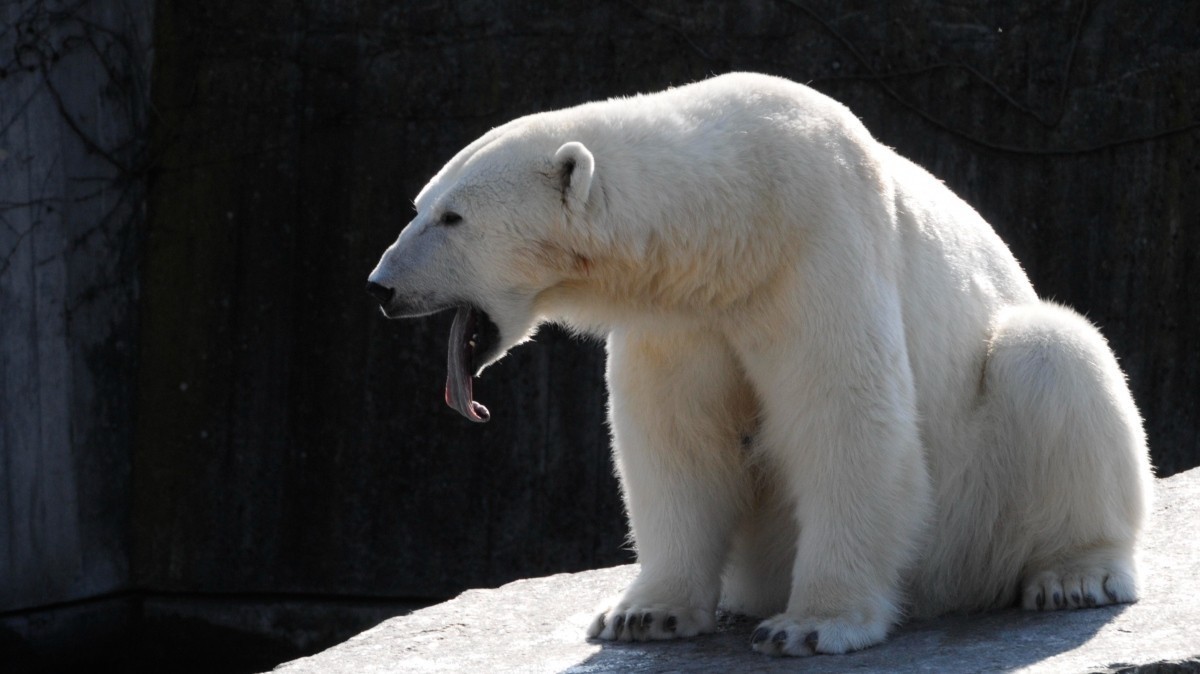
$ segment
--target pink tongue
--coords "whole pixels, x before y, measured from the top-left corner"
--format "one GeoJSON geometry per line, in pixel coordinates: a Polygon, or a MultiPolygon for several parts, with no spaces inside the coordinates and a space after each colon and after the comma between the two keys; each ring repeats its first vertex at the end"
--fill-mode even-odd
{"type": "Polygon", "coordinates": [[[457,310],[451,329],[448,346],[448,371],[445,392],[445,403],[470,420],[477,422],[487,422],[490,418],[490,413],[483,405],[473,400],[473,373],[470,368],[475,347],[470,344],[476,331],[477,315],[474,309],[460,306],[457,310]]]}

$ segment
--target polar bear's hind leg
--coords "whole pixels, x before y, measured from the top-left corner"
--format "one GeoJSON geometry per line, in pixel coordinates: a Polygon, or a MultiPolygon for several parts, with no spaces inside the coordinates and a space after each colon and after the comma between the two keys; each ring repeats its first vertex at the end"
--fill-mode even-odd
{"type": "Polygon", "coordinates": [[[1015,517],[999,526],[1008,530],[1007,541],[1029,551],[1021,575],[1020,605],[1031,610],[1077,608],[1135,601],[1138,595],[1133,549],[1148,508],[1150,470],[1140,417],[1115,357],[1097,329],[1075,312],[1048,302],[1010,308],[1001,313],[991,338],[983,388],[996,451],[1012,482],[1009,494],[1015,517]]]}

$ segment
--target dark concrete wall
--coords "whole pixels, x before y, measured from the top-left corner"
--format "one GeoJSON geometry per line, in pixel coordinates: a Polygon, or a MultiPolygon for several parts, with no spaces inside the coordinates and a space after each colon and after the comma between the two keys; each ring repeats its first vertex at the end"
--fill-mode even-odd
{"type": "Polygon", "coordinates": [[[1005,3],[969,10],[956,3],[763,3],[487,2],[421,3],[217,2],[159,10],[155,106],[161,117],[154,143],[163,158],[150,193],[137,452],[137,561],[148,585],[165,588],[261,589],[434,596],[518,576],[620,561],[623,523],[606,454],[600,348],[550,333],[488,371],[478,393],[496,419],[485,427],[467,423],[441,404],[447,317],[399,323],[384,321],[360,293],[365,275],[411,214],[410,199],[453,152],[491,127],[520,115],[606,96],[653,90],[733,69],[762,70],[805,81],[849,104],[879,137],[934,171],[984,213],[1011,244],[1043,294],[1076,306],[1102,325],[1130,374],[1163,473],[1196,463],[1198,358],[1184,337],[1200,329],[1188,307],[1198,297],[1190,276],[1198,258],[1197,196],[1200,89],[1196,4],[1150,10],[1142,3],[1005,3]]]}
{"type": "MultiPolygon", "coordinates": [[[[0,611],[127,587],[149,592],[435,597],[520,576],[622,562],[624,523],[607,453],[601,349],[550,330],[488,371],[477,391],[495,417],[487,426],[469,424],[441,404],[447,316],[401,323],[383,321],[361,290],[367,273],[410,215],[416,191],[455,151],[491,127],[523,114],[608,96],[655,90],[739,68],[802,80],[850,105],[878,137],[932,170],[994,222],[1045,295],[1075,306],[1102,326],[1130,375],[1162,474],[1198,463],[1200,358],[1189,337],[1200,332],[1195,275],[1200,265],[1200,4],[1104,0],[1090,3],[826,2],[372,2],[215,0],[155,5],[152,133],[127,182],[64,121],[40,73],[78,73],[58,89],[85,106],[130,98],[87,69],[106,62],[65,60],[27,72],[11,60],[0,80],[0,337],[3,350],[1,521],[0,611]]],[[[102,148],[128,148],[140,107],[119,103],[101,121],[70,118],[102,148]]],[[[149,3],[88,2],[138,26],[127,60],[136,73],[148,63],[149,3]]],[[[29,1],[0,10],[12,14],[46,4],[29,1]]],[[[2,41],[25,35],[0,22],[2,41]]]]}
{"type": "Polygon", "coordinates": [[[130,581],[129,518],[139,246],[137,230],[143,212],[144,190],[138,175],[146,146],[151,26],[149,3],[130,0],[71,5],[33,1],[0,3],[0,611],[69,601],[125,589],[130,581]]]}

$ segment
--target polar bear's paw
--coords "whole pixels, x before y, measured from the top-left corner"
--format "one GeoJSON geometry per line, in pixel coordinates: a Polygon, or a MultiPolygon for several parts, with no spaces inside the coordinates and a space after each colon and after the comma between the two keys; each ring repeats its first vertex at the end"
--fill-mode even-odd
{"type": "Polygon", "coordinates": [[[786,614],[780,614],[761,623],[753,633],[751,639],[753,649],[758,652],[775,656],[808,656],[818,654],[840,654],[868,647],[880,643],[885,639],[888,627],[887,623],[861,625],[837,618],[809,619],[799,618],[786,614]]]}
{"type": "Polygon", "coordinates": [[[716,626],[715,611],[701,608],[657,605],[619,605],[612,609],[601,611],[593,620],[587,631],[587,637],[610,641],[643,641],[672,639],[690,637],[714,631],[716,626]]]}
{"type": "Polygon", "coordinates": [[[1021,605],[1023,609],[1040,611],[1097,607],[1113,604],[1135,602],[1138,597],[1136,585],[1132,575],[1123,568],[1105,568],[1100,565],[1086,567],[1044,571],[1033,574],[1026,579],[1022,588],[1021,605]]]}

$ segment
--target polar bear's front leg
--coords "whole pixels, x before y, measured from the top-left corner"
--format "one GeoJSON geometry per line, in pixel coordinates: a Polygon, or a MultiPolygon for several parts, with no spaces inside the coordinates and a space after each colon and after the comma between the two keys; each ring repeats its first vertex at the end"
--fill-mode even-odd
{"type": "Polygon", "coordinates": [[[716,335],[688,331],[666,332],[660,329],[651,334],[612,333],[608,342],[608,378],[615,459],[642,572],[621,598],[600,612],[588,630],[588,636],[609,640],[665,639],[692,636],[715,630],[715,609],[720,593],[720,576],[734,525],[750,497],[751,485],[744,464],[742,437],[754,420],[754,399],[726,344],[716,335]]]}
{"type": "Polygon", "coordinates": [[[776,343],[758,342],[743,360],[764,408],[759,438],[769,469],[777,475],[794,503],[799,535],[787,611],[763,622],[751,637],[754,650],[773,655],[803,655],[850,652],[882,642],[900,615],[902,575],[918,551],[920,536],[930,511],[930,491],[918,432],[913,379],[905,355],[903,330],[895,309],[882,304],[855,324],[836,325],[852,315],[852,307],[843,307],[823,325],[802,325],[780,333],[788,337],[776,343]]]}

